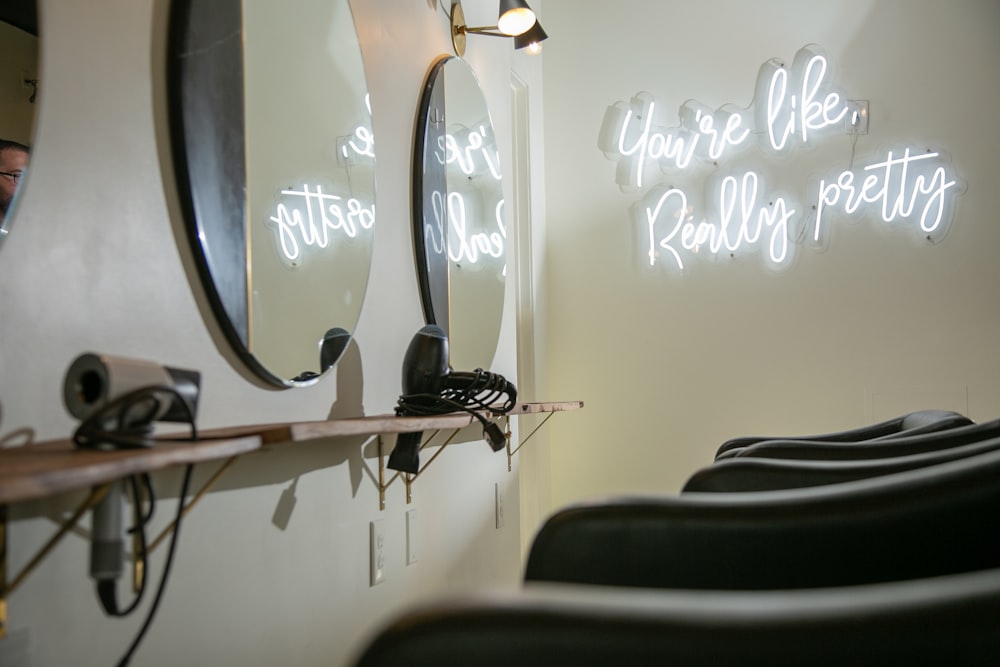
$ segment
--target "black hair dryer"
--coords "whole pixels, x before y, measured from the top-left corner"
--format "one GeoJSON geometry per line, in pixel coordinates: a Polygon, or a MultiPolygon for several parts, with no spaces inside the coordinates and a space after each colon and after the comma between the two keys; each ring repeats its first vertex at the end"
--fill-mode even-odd
{"type": "MultiPolygon", "coordinates": [[[[516,387],[501,375],[478,369],[472,372],[453,372],[449,366],[448,338],[440,326],[428,325],[421,328],[411,341],[405,355],[402,370],[402,393],[395,412],[398,416],[443,414],[458,411],[465,411],[479,420],[483,427],[484,438],[495,452],[506,446],[506,436],[497,424],[486,417],[483,412],[504,414],[513,409],[516,403],[516,387]]],[[[387,464],[389,468],[412,474],[419,472],[419,452],[423,432],[400,433],[387,464]]]]}
{"type": "MultiPolygon", "coordinates": [[[[402,368],[402,393],[412,402],[431,404],[443,387],[445,379],[449,372],[448,360],[449,356],[448,339],[442,328],[436,325],[426,325],[419,330],[411,340],[404,357],[402,368]]],[[[415,474],[419,471],[419,451],[423,432],[399,433],[395,446],[388,459],[387,466],[392,469],[415,474]]],[[[404,408],[397,408],[397,415],[404,416],[411,413],[404,408]]]]}

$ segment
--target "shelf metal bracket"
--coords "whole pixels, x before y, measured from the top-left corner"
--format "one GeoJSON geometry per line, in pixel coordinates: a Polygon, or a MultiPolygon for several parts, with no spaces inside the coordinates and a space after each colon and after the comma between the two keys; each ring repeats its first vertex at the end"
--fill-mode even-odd
{"type": "MultiPolygon", "coordinates": [[[[212,489],[229,467],[239,459],[242,455],[236,455],[227,459],[199,489],[181,511],[182,520],[204,496],[212,489]]],[[[141,550],[136,544],[133,549],[134,558],[133,567],[133,588],[136,593],[140,590],[146,573],[145,560],[141,554],[141,550]]],[[[146,558],[170,536],[176,529],[177,519],[175,518],[146,546],[146,558]]],[[[182,498],[179,502],[183,502],[182,498]]]]}
{"type": "MultiPolygon", "coordinates": [[[[6,636],[8,615],[8,598],[77,524],[85,513],[102,500],[112,484],[104,484],[93,489],[84,501],[80,503],[69,518],[62,523],[57,531],[39,550],[16,576],[8,582],[7,552],[8,526],[8,509],[6,505],[0,505],[0,639],[6,636]]],[[[218,481],[222,475],[240,456],[229,457],[202,486],[182,510],[182,517],[186,515],[208,492],[218,481]]],[[[133,568],[132,583],[135,591],[139,590],[146,575],[145,560],[141,557],[139,549],[133,549],[133,568]]],[[[168,537],[176,528],[176,518],[146,547],[147,556],[168,537]]]]}
{"type": "MultiPolygon", "coordinates": [[[[399,470],[386,481],[385,452],[385,443],[381,433],[378,437],[379,479],[379,491],[380,511],[385,509],[385,492],[396,480],[402,478],[406,489],[406,504],[412,503],[412,485],[441,454],[450,443],[455,439],[462,429],[458,428],[452,431],[450,436],[443,442],[429,459],[421,465],[416,473],[406,473],[399,470]]],[[[441,433],[440,429],[435,431],[421,443],[419,450],[423,451],[436,436],[441,433]]]]}
{"type": "Polygon", "coordinates": [[[511,449],[511,441],[512,433],[510,427],[510,415],[506,415],[506,445],[508,464],[508,472],[512,472],[512,463],[513,457],[530,439],[556,412],[548,412],[540,423],[525,436],[521,438],[519,443],[516,448],[511,449]]]}
{"type": "Polygon", "coordinates": [[[83,502],[78,506],[69,519],[65,520],[57,531],[39,550],[16,576],[8,584],[7,577],[7,554],[8,514],[6,505],[0,506],[0,638],[6,636],[7,628],[7,599],[38,566],[41,562],[76,525],[85,512],[102,500],[107,493],[111,485],[105,484],[94,488],[83,502]]]}
{"type": "MultiPolygon", "coordinates": [[[[387,472],[384,458],[387,456],[385,439],[381,433],[377,435],[379,467],[378,471],[379,505],[380,512],[386,509],[386,491],[397,479],[402,478],[406,489],[406,504],[412,503],[412,485],[437,458],[465,426],[453,430],[450,436],[443,442],[435,453],[420,467],[416,473],[408,473],[397,471],[386,481],[387,472]]],[[[492,418],[505,418],[505,446],[507,457],[507,466],[508,472],[512,472],[512,464],[514,455],[560,410],[556,409],[547,412],[540,422],[526,435],[522,437],[516,447],[512,447],[511,417],[522,413],[501,413],[486,411],[492,418]]],[[[429,444],[442,430],[438,430],[422,442],[419,449],[423,451],[429,444]]]]}

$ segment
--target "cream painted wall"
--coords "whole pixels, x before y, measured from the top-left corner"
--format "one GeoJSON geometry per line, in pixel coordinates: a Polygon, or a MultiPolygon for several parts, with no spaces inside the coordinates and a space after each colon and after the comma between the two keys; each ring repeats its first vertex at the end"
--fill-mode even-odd
{"type": "MultiPolygon", "coordinates": [[[[434,0],[371,0],[353,2],[366,61],[378,147],[378,217],[373,274],[355,341],[335,374],[309,388],[277,392],[247,378],[207,314],[181,231],[167,151],[163,57],[168,4],[167,0],[42,2],[44,92],[32,171],[14,232],[0,250],[0,436],[27,427],[38,440],[67,437],[75,426],[60,402],[65,368],[86,350],[150,359],[203,372],[200,427],[391,412],[400,389],[400,364],[410,337],[422,325],[410,243],[410,160],[415,113],[425,73],[435,55],[450,52],[446,17],[434,0]]],[[[506,458],[477,441],[452,446],[415,485],[413,506],[406,506],[401,483],[389,489],[387,511],[379,512],[372,444],[350,441],[299,446],[241,459],[183,524],[177,559],[161,609],[133,665],[340,665],[381,621],[417,599],[467,587],[516,585],[520,575],[517,470],[507,473],[506,458]],[[383,519],[387,533],[387,580],[376,588],[368,585],[368,529],[372,519],[383,519]],[[418,564],[407,567],[404,560],[404,511],[412,508],[418,510],[418,564]],[[507,520],[501,531],[493,526],[494,483],[506,488],[507,520]],[[275,518],[283,495],[294,492],[296,503],[284,529],[275,518]]],[[[111,664],[123,653],[145,614],[146,605],[126,621],[104,618],[88,578],[86,533],[66,539],[10,599],[10,636],[0,642],[0,662],[6,667],[111,664]]],[[[483,85],[501,145],[510,145],[510,69],[525,70],[524,80],[536,81],[538,64],[510,54],[509,44],[497,40],[471,39],[467,58],[483,85]]],[[[55,529],[55,520],[77,497],[13,506],[8,566],[16,573],[55,529]]],[[[500,346],[493,370],[516,379],[513,284],[509,284],[500,346]]],[[[180,477],[176,471],[155,476],[161,498],[155,530],[172,516],[180,477]]],[[[465,2],[469,23],[486,24],[492,11],[487,0],[465,2]]],[[[159,550],[150,571],[157,581],[166,551],[159,550]]],[[[194,482],[203,482],[217,466],[199,465],[194,482]]],[[[509,169],[509,147],[501,157],[509,169]]]]}
{"type": "MultiPolygon", "coordinates": [[[[552,38],[544,51],[548,308],[547,369],[551,396],[585,399],[586,410],[549,428],[552,508],[583,497],[621,493],[673,493],[694,470],[709,463],[720,441],[736,435],[815,433],[857,426],[893,412],[936,406],[961,409],[978,421],[1000,417],[1000,302],[994,293],[1000,282],[1000,233],[996,202],[996,157],[1000,141],[994,117],[1000,101],[1000,5],[992,0],[966,0],[944,4],[927,0],[859,0],[827,2],[711,0],[697,3],[637,1],[609,12],[607,2],[548,2],[545,19],[552,38]],[[606,106],[645,90],[653,94],[664,113],[656,122],[676,126],[675,110],[690,97],[714,108],[727,103],[749,105],[759,66],[772,56],[787,60],[807,43],[818,43],[830,53],[837,83],[852,97],[871,100],[871,133],[858,141],[857,156],[873,153],[897,141],[927,142],[948,150],[967,184],[952,230],[934,247],[901,233],[886,233],[870,218],[853,225],[839,223],[825,252],[803,251],[793,268],[777,276],[750,259],[696,264],[684,278],[638,271],[628,209],[647,189],[626,195],[614,184],[615,165],[597,149],[598,133],[606,106]]],[[[835,137],[811,157],[770,165],[772,178],[795,189],[821,165],[847,167],[851,141],[835,137]]]]}

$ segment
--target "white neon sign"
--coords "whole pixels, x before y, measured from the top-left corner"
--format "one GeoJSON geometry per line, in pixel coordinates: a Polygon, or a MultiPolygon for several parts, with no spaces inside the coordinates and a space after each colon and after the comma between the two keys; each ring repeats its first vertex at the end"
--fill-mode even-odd
{"type": "Polygon", "coordinates": [[[446,197],[441,191],[433,191],[432,196],[432,206],[434,213],[434,220],[424,222],[425,245],[436,254],[447,252],[450,261],[457,264],[477,265],[487,257],[499,259],[505,256],[506,228],[504,221],[504,200],[500,199],[496,204],[493,211],[496,230],[472,231],[465,195],[457,192],[449,192],[446,197]],[[444,236],[447,227],[447,238],[444,236]]]}
{"type": "Polygon", "coordinates": [[[857,171],[844,171],[833,181],[820,180],[813,235],[813,240],[820,241],[823,234],[823,215],[827,207],[840,205],[846,214],[855,214],[864,204],[872,204],[880,213],[883,221],[889,223],[910,219],[919,213],[919,229],[933,240],[945,232],[950,212],[950,202],[946,195],[959,187],[959,183],[938,152],[928,152],[915,155],[907,147],[897,158],[890,150],[883,161],[867,165],[857,171]]]}
{"type": "Polygon", "coordinates": [[[789,259],[791,251],[789,240],[789,222],[797,212],[792,203],[784,197],[774,197],[765,201],[761,195],[761,175],[752,171],[748,171],[739,176],[727,176],[720,182],[714,211],[696,222],[694,207],[690,205],[687,194],[680,188],[658,186],[651,191],[640,206],[645,225],[643,229],[649,266],[653,266],[662,260],[663,250],[679,269],[685,268],[680,250],[698,253],[704,250],[715,255],[730,254],[766,243],[767,258],[777,266],[789,259]]]}
{"type": "MultiPolygon", "coordinates": [[[[492,188],[479,183],[468,186],[472,190],[464,193],[457,188],[446,193],[435,191],[431,194],[432,220],[424,220],[425,245],[429,252],[441,255],[446,252],[451,263],[476,269],[489,259],[501,259],[505,256],[506,228],[504,220],[504,199],[500,195],[492,204],[493,228],[489,221],[491,204],[482,197],[493,197],[492,188]]],[[[498,151],[494,140],[491,124],[482,121],[471,128],[458,125],[449,128],[447,133],[439,137],[433,154],[437,162],[449,170],[448,183],[466,183],[479,176],[485,176],[490,181],[500,182],[502,178],[498,151]]]]}
{"type": "MultiPolygon", "coordinates": [[[[354,128],[351,134],[338,140],[339,159],[345,163],[350,163],[359,158],[363,158],[371,160],[375,158],[375,139],[373,131],[366,125],[360,124],[354,128]]],[[[370,117],[371,113],[370,94],[365,94],[365,106],[370,117]]]]}
{"type": "Polygon", "coordinates": [[[435,151],[435,156],[440,164],[457,167],[463,174],[470,176],[487,173],[496,181],[502,180],[498,150],[495,145],[491,129],[486,123],[480,123],[478,127],[471,129],[457,126],[444,135],[438,138],[438,144],[435,151]]]}
{"type": "Polygon", "coordinates": [[[788,146],[790,138],[795,137],[804,144],[809,141],[811,132],[818,132],[830,127],[840,127],[849,110],[849,105],[839,92],[834,91],[827,79],[828,63],[826,57],[817,53],[810,47],[806,47],[797,54],[791,70],[786,69],[781,63],[770,61],[761,68],[761,78],[767,81],[764,99],[767,135],[771,148],[779,152],[788,146]]]}
{"type": "Polygon", "coordinates": [[[294,266],[299,260],[306,247],[328,248],[338,236],[354,239],[364,230],[370,230],[374,224],[374,206],[365,204],[355,198],[325,193],[320,185],[311,186],[305,183],[301,190],[287,189],[280,192],[282,200],[277,203],[275,213],[267,219],[273,227],[283,258],[294,266]]]}
{"type": "MultiPolygon", "coordinates": [[[[938,241],[948,229],[954,210],[954,198],[962,188],[950,164],[939,152],[904,147],[888,150],[858,167],[818,179],[814,192],[799,207],[789,195],[767,191],[761,170],[742,168],[731,174],[723,168],[706,180],[700,212],[682,186],[658,184],[632,208],[644,265],[685,268],[684,255],[730,255],[757,249],[773,266],[786,266],[794,256],[794,238],[800,237],[819,243],[827,237],[831,210],[850,216],[877,215],[887,224],[912,223],[928,240],[938,241]]],[[[626,102],[617,102],[606,109],[597,144],[608,158],[617,161],[616,182],[624,192],[643,188],[657,166],[662,173],[688,173],[698,164],[715,167],[742,150],[756,137],[766,154],[784,154],[834,133],[843,134],[848,123],[859,118],[859,108],[832,84],[830,62],[818,47],[810,45],[798,51],[790,68],[775,59],[764,63],[758,73],[755,98],[745,109],[727,105],[715,109],[692,99],[681,104],[678,126],[666,127],[656,122],[657,105],[650,93],[640,92],[626,102]]]]}

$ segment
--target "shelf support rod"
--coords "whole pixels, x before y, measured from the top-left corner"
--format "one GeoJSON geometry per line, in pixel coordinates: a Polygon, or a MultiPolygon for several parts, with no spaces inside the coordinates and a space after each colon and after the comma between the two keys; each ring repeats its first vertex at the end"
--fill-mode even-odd
{"type": "Polygon", "coordinates": [[[385,482],[385,467],[383,458],[384,450],[384,445],[383,436],[380,432],[377,437],[378,451],[378,463],[379,467],[378,472],[379,499],[380,511],[384,511],[385,507],[385,494],[387,486],[385,482]]]}
{"type": "Polygon", "coordinates": [[[536,432],[542,428],[545,424],[557,412],[549,412],[536,427],[520,440],[519,444],[512,450],[510,446],[509,416],[508,419],[508,439],[507,443],[508,455],[508,472],[511,472],[512,468],[512,458],[530,439],[536,432]]]}
{"type": "MultiPolygon", "coordinates": [[[[412,485],[456,437],[462,429],[458,428],[453,430],[450,436],[443,442],[435,453],[413,474],[397,471],[389,480],[385,482],[384,448],[382,438],[379,434],[378,442],[379,474],[379,494],[380,510],[385,510],[385,492],[398,478],[402,477],[404,484],[407,504],[412,503],[412,485]]],[[[429,437],[424,440],[420,446],[420,451],[427,447],[430,443],[442,430],[438,429],[429,437]]]]}
{"type": "MultiPolygon", "coordinates": [[[[227,459],[203,485],[190,501],[184,507],[181,512],[180,518],[185,518],[190,511],[208,492],[218,481],[226,470],[241,457],[236,455],[227,459]]],[[[164,529],[150,544],[146,550],[148,556],[156,548],[176,529],[177,518],[169,523],[164,529]]],[[[178,500],[183,503],[183,498],[178,500]]]]}
{"type": "Polygon", "coordinates": [[[13,579],[8,585],[6,580],[7,558],[7,542],[8,524],[7,507],[3,506],[0,521],[0,637],[6,636],[7,618],[7,599],[38,566],[41,562],[55,547],[76,525],[85,512],[102,500],[110,488],[110,484],[105,484],[94,488],[83,502],[79,505],[70,518],[62,523],[57,531],[13,579]]]}

